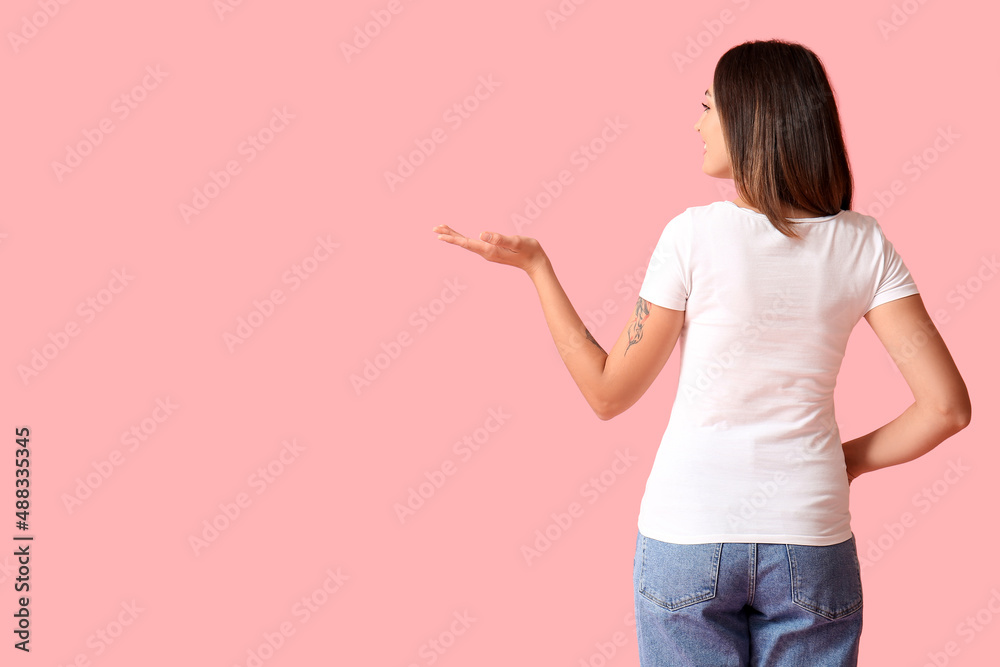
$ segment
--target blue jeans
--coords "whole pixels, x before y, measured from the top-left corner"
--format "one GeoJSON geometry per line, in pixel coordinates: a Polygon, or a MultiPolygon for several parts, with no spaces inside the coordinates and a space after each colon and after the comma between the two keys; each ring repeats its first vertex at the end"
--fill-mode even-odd
{"type": "Polygon", "coordinates": [[[638,534],[633,575],[636,623],[641,667],[856,667],[862,624],[862,591],[859,565],[854,537],[835,545],[818,547],[787,544],[748,543],[672,544],[638,534]]]}

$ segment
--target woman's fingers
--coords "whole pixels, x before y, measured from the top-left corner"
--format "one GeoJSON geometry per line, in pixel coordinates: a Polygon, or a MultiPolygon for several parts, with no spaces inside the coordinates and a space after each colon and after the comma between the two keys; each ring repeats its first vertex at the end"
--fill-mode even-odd
{"type": "Polygon", "coordinates": [[[538,255],[540,248],[536,248],[537,242],[527,237],[507,236],[494,232],[485,231],[480,234],[478,239],[466,237],[454,230],[446,224],[441,224],[433,227],[439,239],[465,248],[478,254],[488,261],[513,266],[527,270],[532,263],[532,259],[538,255]]]}
{"type": "Polygon", "coordinates": [[[512,252],[518,252],[519,240],[520,237],[514,236],[506,236],[498,233],[485,231],[479,236],[483,241],[502,249],[512,252]]]}
{"type": "Polygon", "coordinates": [[[492,259],[496,251],[492,245],[484,241],[468,238],[452,229],[449,226],[441,224],[433,228],[433,231],[438,232],[438,239],[463,247],[480,255],[487,259],[492,259]]]}
{"type": "Polygon", "coordinates": [[[454,232],[449,226],[441,224],[434,227],[432,231],[438,233],[438,238],[444,240],[451,240],[457,236],[461,236],[454,232]]]}
{"type": "Polygon", "coordinates": [[[433,230],[438,233],[438,239],[457,245],[468,248],[470,247],[468,243],[469,239],[455,231],[446,225],[439,225],[433,228],[433,230]]]}

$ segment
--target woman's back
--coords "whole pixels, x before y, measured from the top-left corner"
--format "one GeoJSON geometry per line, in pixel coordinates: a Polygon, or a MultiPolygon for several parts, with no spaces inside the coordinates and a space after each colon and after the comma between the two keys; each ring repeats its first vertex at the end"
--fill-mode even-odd
{"type": "Polygon", "coordinates": [[[671,543],[740,542],[794,543],[821,546],[839,543],[851,536],[847,481],[833,401],[836,380],[851,331],[866,312],[884,302],[919,293],[911,275],[874,218],[852,211],[796,222],[797,239],[779,233],[763,214],[723,201],[687,209],[667,224],[654,251],[639,296],[654,304],[686,312],[680,341],[681,369],[675,402],[644,495],[639,518],[641,533],[671,543]]]}

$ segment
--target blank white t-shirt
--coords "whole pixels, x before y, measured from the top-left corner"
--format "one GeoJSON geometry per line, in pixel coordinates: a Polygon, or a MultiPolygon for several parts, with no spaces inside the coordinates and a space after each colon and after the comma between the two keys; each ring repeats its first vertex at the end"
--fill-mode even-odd
{"type": "Polygon", "coordinates": [[[687,312],[679,340],[680,370],[676,397],[642,497],[637,527],[644,536],[672,543],[757,542],[827,546],[852,537],[846,468],[834,410],[834,387],[851,331],[868,309],[919,292],[907,268],[875,219],[851,210],[794,224],[802,240],[785,237],[764,216],[726,200],[686,209],[664,226],[638,295],[653,304],[687,312]]]}

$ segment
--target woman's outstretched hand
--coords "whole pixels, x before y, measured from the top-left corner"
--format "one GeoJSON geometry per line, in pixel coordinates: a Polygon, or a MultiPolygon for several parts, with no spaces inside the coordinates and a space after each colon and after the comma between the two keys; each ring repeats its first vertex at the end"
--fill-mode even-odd
{"type": "Polygon", "coordinates": [[[463,236],[447,225],[442,224],[432,228],[438,235],[438,239],[467,249],[479,255],[488,261],[517,267],[532,275],[544,266],[548,259],[537,240],[530,237],[515,235],[510,236],[491,232],[482,232],[479,240],[463,236]]]}

